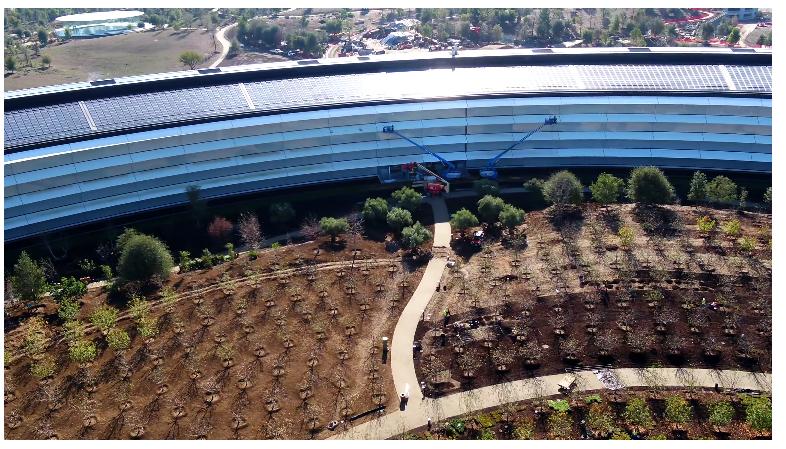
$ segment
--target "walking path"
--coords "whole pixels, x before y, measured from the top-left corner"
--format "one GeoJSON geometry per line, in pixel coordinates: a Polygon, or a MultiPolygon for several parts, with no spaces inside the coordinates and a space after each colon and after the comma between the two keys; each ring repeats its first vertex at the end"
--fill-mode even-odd
{"type": "MultiPolygon", "coordinates": [[[[413,345],[416,329],[424,310],[434,293],[444,271],[450,246],[451,232],[447,207],[443,198],[430,198],[435,224],[433,251],[435,256],[429,263],[420,283],[401,314],[394,330],[391,353],[391,368],[396,391],[400,393],[409,390],[409,399],[405,410],[393,412],[356,426],[330,438],[333,439],[388,439],[425,425],[429,418],[434,424],[441,420],[508,403],[559,395],[559,384],[566,374],[557,374],[509,382],[458,393],[435,399],[424,398],[416,375],[413,354],[413,345]]],[[[621,368],[601,371],[590,370],[573,373],[576,377],[575,391],[580,392],[607,389],[610,377],[612,388],[627,387],[655,387],[712,388],[718,386],[727,389],[746,389],[771,392],[771,374],[729,370],[665,368],[621,368]]],[[[461,196],[470,194],[462,192],[461,196]]]]}
{"type": "Polygon", "coordinates": [[[218,29],[215,34],[216,39],[218,40],[222,47],[221,55],[208,67],[211,68],[215,68],[219,66],[223,61],[226,57],[231,46],[231,44],[225,36],[225,32],[234,27],[237,26],[237,22],[223,28],[218,29]]]}
{"type": "MultiPolygon", "coordinates": [[[[453,417],[509,403],[552,396],[560,394],[558,385],[565,374],[557,374],[494,385],[454,394],[438,399],[420,399],[412,398],[405,412],[398,411],[386,415],[378,419],[361,424],[335,437],[345,439],[388,439],[425,425],[430,417],[433,423],[453,417]]],[[[747,389],[767,392],[771,391],[772,376],[768,373],[753,373],[744,371],[726,370],[658,368],[637,369],[633,367],[607,370],[617,378],[622,387],[650,387],[713,388],[716,384],[723,389],[747,389]]],[[[578,380],[573,391],[584,392],[605,389],[604,385],[593,371],[574,372],[578,380]]]]}

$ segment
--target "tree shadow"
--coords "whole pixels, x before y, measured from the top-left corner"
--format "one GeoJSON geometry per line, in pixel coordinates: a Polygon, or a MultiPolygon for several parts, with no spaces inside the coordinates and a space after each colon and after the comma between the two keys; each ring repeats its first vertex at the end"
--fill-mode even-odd
{"type": "Polygon", "coordinates": [[[676,234],[676,230],[675,223],[678,218],[677,214],[673,210],[657,205],[653,205],[637,204],[633,209],[633,215],[644,231],[647,235],[672,236],[676,234]]]}

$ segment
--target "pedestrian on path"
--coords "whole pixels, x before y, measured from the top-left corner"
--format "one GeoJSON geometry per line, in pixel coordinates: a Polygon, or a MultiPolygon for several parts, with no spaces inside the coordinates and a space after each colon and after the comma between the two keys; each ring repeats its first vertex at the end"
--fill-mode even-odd
{"type": "Polygon", "coordinates": [[[427,420],[427,428],[429,432],[432,430],[432,421],[430,417],[427,420]]]}

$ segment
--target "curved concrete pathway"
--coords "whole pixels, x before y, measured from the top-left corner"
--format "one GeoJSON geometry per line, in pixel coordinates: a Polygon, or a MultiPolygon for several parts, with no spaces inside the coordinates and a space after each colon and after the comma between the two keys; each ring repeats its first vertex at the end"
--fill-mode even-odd
{"type": "Polygon", "coordinates": [[[219,66],[223,61],[226,57],[231,46],[231,44],[225,36],[225,32],[234,27],[237,26],[237,22],[228,26],[218,29],[215,34],[216,39],[218,40],[222,47],[221,55],[208,67],[211,68],[215,68],[219,66]]]}
{"type": "MultiPolygon", "coordinates": [[[[381,417],[358,425],[330,438],[333,439],[388,439],[426,425],[429,418],[434,422],[504,404],[551,396],[560,395],[558,383],[565,377],[563,373],[509,382],[457,393],[436,399],[424,398],[416,375],[413,354],[413,343],[417,326],[426,307],[435,291],[445,269],[450,246],[451,232],[447,207],[443,198],[431,198],[426,201],[431,204],[434,216],[434,239],[432,249],[435,257],[430,261],[419,284],[399,318],[394,331],[391,352],[391,368],[396,391],[400,393],[409,388],[409,399],[406,410],[389,413],[381,417]]],[[[771,392],[772,374],[730,370],[663,368],[620,368],[606,371],[616,378],[616,384],[620,387],[650,387],[713,388],[717,385],[725,389],[746,389],[771,392]]],[[[574,373],[577,379],[574,390],[579,392],[607,389],[599,379],[597,371],[586,370],[574,373]]]]}
{"type": "MultiPolygon", "coordinates": [[[[454,394],[437,399],[422,399],[413,397],[406,411],[397,411],[354,427],[334,437],[344,439],[388,439],[425,425],[430,417],[433,423],[443,420],[488,408],[521,401],[559,395],[558,384],[565,374],[555,374],[494,385],[454,394]],[[421,402],[413,404],[413,400],[421,402]]],[[[713,388],[716,384],[725,389],[747,389],[767,392],[771,391],[772,376],[768,373],[753,373],[744,371],[699,369],[655,368],[639,369],[631,368],[608,370],[615,375],[621,387],[646,387],[657,388],[670,387],[693,388],[713,388]]],[[[574,373],[578,379],[574,391],[585,392],[606,389],[593,371],[582,371],[574,373]]]]}

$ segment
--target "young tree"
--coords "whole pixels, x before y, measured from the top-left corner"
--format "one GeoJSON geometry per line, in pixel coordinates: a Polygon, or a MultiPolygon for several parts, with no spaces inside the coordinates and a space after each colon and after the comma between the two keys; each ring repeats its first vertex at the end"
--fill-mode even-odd
{"type": "Polygon", "coordinates": [[[377,197],[375,198],[366,198],[362,211],[363,216],[368,223],[378,224],[383,223],[387,218],[389,210],[388,203],[384,198],[377,197]]]}
{"type": "Polygon", "coordinates": [[[651,429],[654,425],[654,421],[651,410],[644,399],[636,397],[631,399],[626,406],[623,413],[623,417],[629,425],[646,429],[651,429]]]}
{"type": "Polygon", "coordinates": [[[771,431],[772,427],[772,404],[770,399],[766,397],[757,397],[759,398],[748,397],[743,400],[743,403],[746,407],[745,411],[746,417],[746,421],[754,430],[761,431],[771,431]]]}
{"type": "Polygon", "coordinates": [[[419,206],[422,200],[422,195],[411,187],[402,187],[402,188],[393,192],[391,196],[395,206],[405,209],[413,213],[419,206]]]}
{"type": "Polygon", "coordinates": [[[559,207],[562,207],[571,204],[580,204],[582,200],[583,186],[575,175],[568,171],[565,170],[552,174],[543,186],[543,190],[544,198],[549,202],[559,207]]]}
{"type": "Polygon", "coordinates": [[[296,216],[296,211],[290,202],[277,202],[270,205],[268,211],[270,218],[270,222],[277,226],[282,227],[287,225],[293,221],[296,216]]]}
{"type": "Polygon", "coordinates": [[[203,62],[203,57],[198,53],[194,51],[186,51],[181,53],[179,57],[179,61],[190,69],[193,70],[201,63],[203,62]]]}
{"type": "Polygon", "coordinates": [[[412,224],[413,220],[410,211],[397,207],[395,207],[389,211],[387,215],[387,222],[390,227],[395,233],[399,233],[401,229],[412,224]]]}
{"type": "Polygon", "coordinates": [[[508,230],[509,235],[513,237],[515,233],[515,228],[524,223],[525,217],[526,215],[523,209],[521,209],[506,203],[499,214],[499,220],[508,230]]]}
{"type": "Polygon", "coordinates": [[[56,285],[53,295],[53,299],[58,303],[69,300],[78,300],[87,293],[87,287],[85,283],[80,281],[73,277],[63,277],[57,287],[56,285]]]}
{"type": "Polygon", "coordinates": [[[51,66],[51,57],[48,55],[43,55],[42,58],[41,63],[42,61],[42,65],[45,65],[47,69],[48,68],[51,66]]]}
{"type": "Polygon", "coordinates": [[[763,196],[763,202],[769,207],[771,207],[772,201],[772,188],[771,186],[766,189],[766,190],[763,196]]]}
{"type": "Polygon", "coordinates": [[[617,177],[607,173],[601,173],[593,184],[589,186],[593,199],[597,202],[604,205],[612,204],[617,202],[620,195],[624,188],[624,181],[617,177]]]}
{"type": "Polygon", "coordinates": [[[708,183],[706,175],[703,172],[697,171],[693,175],[691,180],[689,192],[687,196],[688,200],[693,202],[700,203],[706,200],[707,196],[707,183],[708,183]]]}
{"type": "Polygon", "coordinates": [[[714,202],[721,203],[732,203],[736,201],[738,197],[737,194],[737,185],[732,180],[725,176],[719,175],[712,179],[707,185],[706,191],[708,199],[714,202]]]}
{"type": "Polygon", "coordinates": [[[740,29],[736,27],[735,27],[733,28],[732,28],[727,38],[727,42],[731,44],[737,44],[739,41],[741,36],[740,33],[740,29]]]}
{"type": "Polygon", "coordinates": [[[347,231],[348,227],[347,221],[345,218],[323,217],[320,221],[320,227],[323,233],[330,235],[332,244],[335,244],[337,237],[341,234],[347,231]]]}
{"type": "Polygon", "coordinates": [[[41,46],[46,46],[48,42],[48,35],[47,31],[43,29],[39,29],[37,33],[37,37],[39,42],[41,46]]]}
{"type": "Polygon", "coordinates": [[[645,204],[666,204],[671,202],[674,197],[674,190],[671,184],[661,170],[655,167],[638,167],[632,171],[628,181],[627,194],[630,199],[635,202],[645,204]]]}
{"type": "Polygon", "coordinates": [[[726,401],[719,401],[709,405],[709,423],[714,426],[724,427],[730,424],[734,418],[736,412],[730,402],[726,401]]]}
{"type": "Polygon", "coordinates": [[[685,424],[692,419],[692,409],[689,403],[684,397],[677,395],[666,397],[666,406],[665,413],[668,421],[678,424],[685,424]]]}
{"type": "Polygon", "coordinates": [[[40,297],[46,291],[48,287],[43,269],[30,258],[27,252],[23,251],[14,267],[14,274],[11,281],[15,294],[22,300],[28,302],[34,301],[40,297]]]}
{"type": "Polygon", "coordinates": [[[134,236],[123,246],[117,269],[118,275],[123,279],[129,281],[149,281],[155,276],[165,279],[169,278],[173,263],[172,256],[164,243],[151,236],[140,234],[134,236]]]}
{"type": "Polygon", "coordinates": [[[452,214],[450,222],[451,226],[456,229],[460,231],[463,237],[465,230],[479,225],[479,221],[475,215],[464,207],[458,211],[452,214]]]}
{"type": "Polygon", "coordinates": [[[5,70],[13,73],[17,70],[17,65],[16,60],[13,55],[7,55],[4,62],[5,64],[5,70]]]}
{"type": "Polygon", "coordinates": [[[401,238],[402,244],[407,248],[411,250],[418,248],[432,237],[431,233],[419,222],[415,222],[414,225],[406,227],[401,232],[402,237],[401,238]]]}
{"type": "Polygon", "coordinates": [[[240,215],[238,222],[238,233],[239,231],[241,241],[251,249],[257,249],[260,247],[262,240],[262,230],[258,219],[255,214],[249,212],[245,212],[240,215]]]}
{"type": "Polygon", "coordinates": [[[97,327],[105,336],[115,325],[118,318],[118,310],[110,306],[103,305],[98,308],[91,314],[90,319],[91,323],[97,327]]]}
{"type": "Polygon", "coordinates": [[[493,225],[498,219],[500,213],[505,205],[505,203],[501,198],[489,195],[486,195],[477,202],[478,212],[481,218],[486,222],[493,225]]]}

